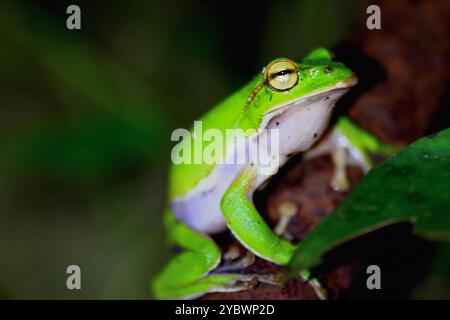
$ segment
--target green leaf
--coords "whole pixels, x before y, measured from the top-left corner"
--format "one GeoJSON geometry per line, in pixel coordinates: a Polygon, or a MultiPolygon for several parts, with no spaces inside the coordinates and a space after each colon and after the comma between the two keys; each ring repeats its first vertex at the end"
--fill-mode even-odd
{"type": "Polygon", "coordinates": [[[309,269],[319,264],[323,254],[340,244],[356,237],[393,223],[406,221],[413,223],[415,233],[428,239],[435,240],[450,240],[450,129],[446,129],[435,135],[420,139],[391,157],[369,172],[339,207],[313,229],[305,238],[297,249],[291,263],[291,269],[296,270],[309,269]]]}

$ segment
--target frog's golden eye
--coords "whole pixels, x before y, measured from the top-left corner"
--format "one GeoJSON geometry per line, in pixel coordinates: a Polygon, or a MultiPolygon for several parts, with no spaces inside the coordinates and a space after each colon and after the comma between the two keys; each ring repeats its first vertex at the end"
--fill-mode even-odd
{"type": "Polygon", "coordinates": [[[264,75],[264,80],[267,86],[276,91],[285,91],[290,89],[296,85],[299,77],[297,71],[298,71],[298,67],[296,63],[288,59],[280,59],[272,62],[266,67],[264,75]]]}

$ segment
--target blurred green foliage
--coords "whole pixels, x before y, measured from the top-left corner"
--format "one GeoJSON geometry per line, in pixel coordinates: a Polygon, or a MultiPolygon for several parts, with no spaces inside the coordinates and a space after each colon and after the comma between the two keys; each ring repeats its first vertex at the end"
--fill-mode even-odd
{"type": "Polygon", "coordinates": [[[344,34],[353,21],[362,18],[365,1],[319,1],[305,0],[261,1],[257,7],[247,7],[225,1],[110,1],[104,4],[78,0],[82,13],[82,31],[68,31],[65,26],[67,1],[2,1],[0,15],[0,298],[148,298],[148,281],[169,256],[169,250],[164,244],[164,234],[159,220],[165,203],[166,171],[169,159],[171,129],[188,126],[195,118],[243,84],[265,63],[276,56],[300,57],[315,46],[333,46],[344,34]],[[66,267],[71,264],[79,264],[82,271],[82,291],[66,290],[66,267]]]}

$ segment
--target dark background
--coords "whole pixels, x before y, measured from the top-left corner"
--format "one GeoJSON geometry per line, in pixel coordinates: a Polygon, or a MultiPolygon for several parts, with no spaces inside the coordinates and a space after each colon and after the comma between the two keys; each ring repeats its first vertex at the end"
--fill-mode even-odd
{"type": "Polygon", "coordinates": [[[332,48],[358,25],[365,24],[367,1],[332,1],[294,0],[246,2],[242,1],[97,1],[7,1],[0,4],[0,298],[149,298],[149,280],[172,253],[165,243],[160,218],[166,199],[166,178],[170,152],[170,133],[175,128],[186,127],[208,109],[249,80],[266,63],[279,55],[299,59],[316,46],[332,48]],[[71,31],[66,28],[66,9],[69,4],[79,4],[82,15],[82,31],[71,31]],[[82,271],[82,291],[69,291],[66,287],[66,266],[78,264],[82,271]]]}

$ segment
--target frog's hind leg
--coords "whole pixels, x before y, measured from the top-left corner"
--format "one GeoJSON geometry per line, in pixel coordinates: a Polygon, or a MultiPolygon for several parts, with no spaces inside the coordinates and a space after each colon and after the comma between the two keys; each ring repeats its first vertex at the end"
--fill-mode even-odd
{"type": "Polygon", "coordinates": [[[164,223],[171,241],[185,250],[176,255],[160,273],[155,278],[152,283],[152,290],[155,298],[162,299],[194,298],[208,292],[238,291],[248,289],[251,284],[239,281],[236,276],[224,274],[210,274],[211,270],[217,267],[221,259],[221,254],[220,250],[211,238],[196,232],[185,225],[177,221],[168,209],[164,215],[164,223]]]}

